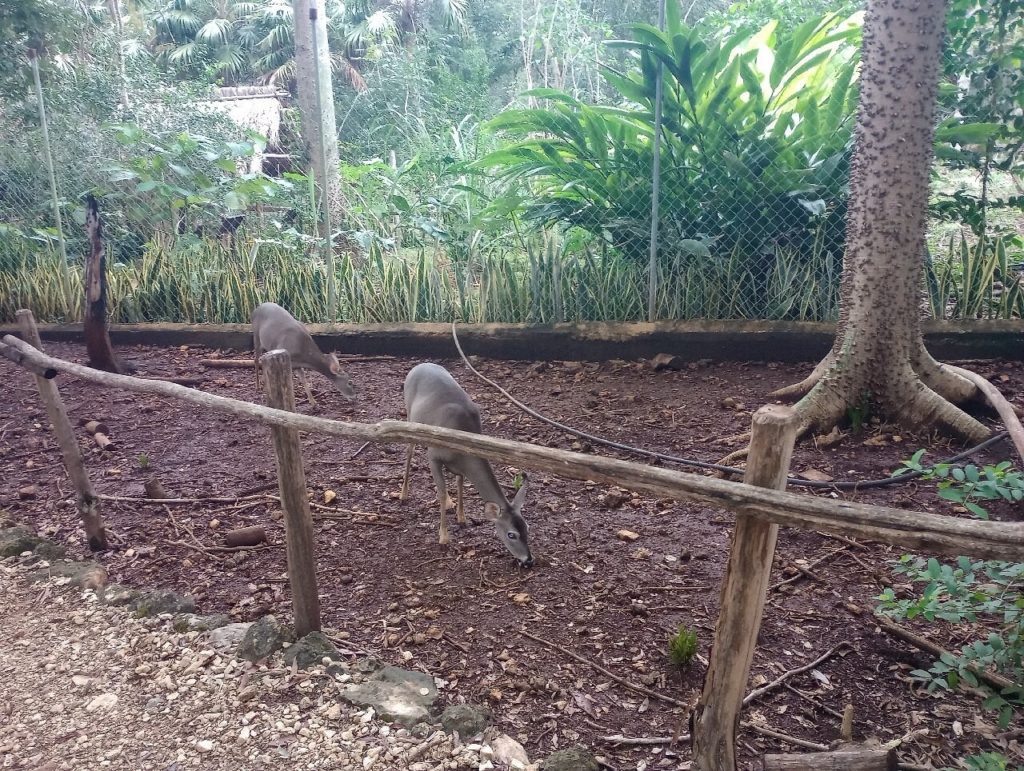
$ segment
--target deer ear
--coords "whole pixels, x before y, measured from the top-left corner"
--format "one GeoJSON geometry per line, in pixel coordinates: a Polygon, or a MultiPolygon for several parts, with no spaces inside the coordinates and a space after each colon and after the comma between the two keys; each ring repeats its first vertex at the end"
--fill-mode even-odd
{"type": "Polygon", "coordinates": [[[529,484],[528,477],[524,474],[522,477],[522,482],[514,497],[512,504],[512,508],[517,512],[519,512],[524,503],[529,484]]]}
{"type": "Polygon", "coordinates": [[[332,373],[336,375],[341,374],[341,369],[340,364],[337,358],[334,354],[330,354],[329,368],[332,373]]]}
{"type": "Polygon", "coordinates": [[[495,503],[491,501],[487,501],[484,506],[484,512],[485,516],[493,519],[497,519],[499,512],[499,506],[495,503]]]}

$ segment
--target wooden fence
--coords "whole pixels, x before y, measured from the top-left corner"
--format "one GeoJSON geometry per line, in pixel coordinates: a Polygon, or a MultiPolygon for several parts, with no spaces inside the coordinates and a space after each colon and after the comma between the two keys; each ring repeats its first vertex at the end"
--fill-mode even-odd
{"type": "MultiPolygon", "coordinates": [[[[106,386],[178,399],[272,426],[282,503],[285,513],[288,562],[297,633],[320,628],[311,520],[297,432],[305,431],[370,442],[414,444],[445,448],[571,478],[607,483],[648,494],[725,509],[738,515],[722,590],[720,614],[703,692],[692,717],[694,757],[693,768],[699,771],[729,771],[735,768],[736,733],[765,600],[779,525],[870,540],[935,554],[1024,561],[1024,523],[965,520],[936,514],[798,495],[783,491],[796,434],[796,420],[791,408],[773,405],[761,408],[753,417],[751,448],[744,484],[684,472],[401,421],[383,421],[372,424],[337,421],[295,413],[288,355],[283,351],[270,352],[261,359],[270,407],[206,393],[166,382],[106,373],[43,354],[30,312],[19,311],[19,322],[27,343],[7,334],[0,344],[0,353],[35,373],[71,477],[76,484],[83,521],[92,549],[104,548],[98,503],[85,474],[77,445],[66,442],[71,428],[52,378],[60,372],[106,386]]],[[[891,751],[807,756],[807,763],[777,756],[775,768],[812,768],[885,769],[894,762],[891,751]]]]}

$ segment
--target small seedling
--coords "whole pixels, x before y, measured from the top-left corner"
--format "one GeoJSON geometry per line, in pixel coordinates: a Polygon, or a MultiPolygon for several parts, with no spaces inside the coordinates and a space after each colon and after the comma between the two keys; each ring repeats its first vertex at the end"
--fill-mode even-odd
{"type": "Polygon", "coordinates": [[[145,469],[149,467],[150,463],[150,459],[147,453],[143,452],[137,456],[137,460],[138,464],[141,469],[145,469]]]}
{"type": "Polygon", "coordinates": [[[697,632],[684,625],[680,625],[678,631],[669,638],[669,656],[671,663],[680,669],[686,669],[691,663],[697,652],[697,632]]]}

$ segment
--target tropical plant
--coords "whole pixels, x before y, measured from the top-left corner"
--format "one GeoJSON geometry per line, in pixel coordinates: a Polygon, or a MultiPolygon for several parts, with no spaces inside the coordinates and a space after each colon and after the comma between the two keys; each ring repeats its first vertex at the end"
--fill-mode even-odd
{"type": "Polygon", "coordinates": [[[946,37],[943,60],[943,81],[940,88],[940,103],[944,119],[937,133],[937,155],[949,167],[974,169],[981,178],[980,192],[975,195],[960,190],[940,194],[934,209],[942,216],[951,217],[969,225],[977,236],[985,236],[989,230],[991,212],[1000,208],[1024,209],[1024,189],[1019,181],[1024,171],[1024,10],[1024,0],[952,0],[947,15],[948,33],[946,37]],[[997,172],[1007,173],[1016,181],[1017,194],[1000,196],[993,191],[992,175],[997,172]]]}
{"type": "Polygon", "coordinates": [[[540,223],[561,222],[605,237],[629,259],[645,257],[650,239],[655,99],[658,67],[664,71],[659,248],[662,259],[702,260],[713,251],[727,254],[735,250],[764,279],[777,248],[806,253],[816,248],[841,254],[845,219],[845,189],[856,88],[858,20],[831,15],[805,23],[788,35],[777,35],[774,23],[754,33],[741,32],[719,39],[683,25],[672,2],[665,33],[649,25],[632,25],[634,40],[613,43],[630,54],[636,65],[624,72],[605,69],[604,77],[619,95],[621,106],[588,105],[558,90],[533,91],[532,96],[548,100],[548,108],[506,110],[490,122],[491,128],[515,140],[476,163],[476,170],[493,172],[509,183],[527,185],[530,192],[525,216],[540,223]]]}

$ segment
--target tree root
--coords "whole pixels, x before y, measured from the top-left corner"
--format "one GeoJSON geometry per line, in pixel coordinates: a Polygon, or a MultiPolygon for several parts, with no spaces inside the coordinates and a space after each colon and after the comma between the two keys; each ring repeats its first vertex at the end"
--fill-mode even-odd
{"type": "Polygon", "coordinates": [[[819,362],[807,378],[795,384],[772,391],[769,396],[773,398],[785,399],[794,398],[801,398],[807,395],[819,382],[835,361],[834,353],[830,352],[826,357],[819,362]]]}
{"type": "Polygon", "coordinates": [[[983,377],[969,370],[949,365],[948,369],[963,379],[967,380],[983,394],[989,403],[996,411],[1003,422],[1017,451],[1018,455],[1024,460],[1024,428],[1013,407],[997,388],[983,377]]]}

